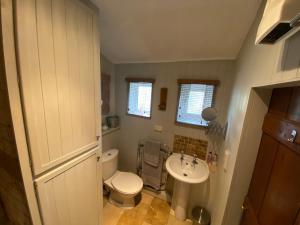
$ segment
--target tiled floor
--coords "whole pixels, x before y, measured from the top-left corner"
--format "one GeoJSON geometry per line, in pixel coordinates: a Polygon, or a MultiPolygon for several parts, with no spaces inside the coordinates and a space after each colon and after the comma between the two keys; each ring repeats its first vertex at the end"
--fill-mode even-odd
{"type": "Polygon", "coordinates": [[[105,200],[104,205],[104,210],[103,214],[104,218],[104,225],[190,225],[193,223],[190,221],[185,221],[183,222],[176,219],[174,215],[171,215],[170,205],[165,201],[155,197],[143,192],[142,195],[142,199],[140,203],[134,208],[128,210],[119,208],[111,204],[105,200]]]}

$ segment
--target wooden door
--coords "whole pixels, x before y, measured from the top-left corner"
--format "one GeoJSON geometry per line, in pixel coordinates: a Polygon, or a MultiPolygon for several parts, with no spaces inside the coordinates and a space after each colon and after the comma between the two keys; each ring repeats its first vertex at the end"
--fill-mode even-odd
{"type": "Polygon", "coordinates": [[[29,147],[32,159],[34,174],[39,174],[99,145],[96,137],[100,135],[100,78],[100,58],[98,24],[98,11],[78,0],[16,0],[16,35],[21,86],[29,147]]]}
{"type": "Polygon", "coordinates": [[[98,172],[97,159],[97,149],[94,149],[69,162],[62,167],[58,168],[36,180],[37,191],[40,205],[42,219],[44,225],[95,225],[102,224],[98,213],[101,209],[99,203],[102,199],[101,188],[97,181],[98,172]]]}
{"type": "Polygon", "coordinates": [[[281,144],[279,147],[278,154],[275,161],[273,170],[263,203],[260,211],[258,215],[258,220],[261,225],[283,225],[281,224],[289,225],[293,225],[297,216],[298,212],[300,208],[300,178],[299,180],[300,172],[300,155],[291,150],[287,147],[281,144]]]}
{"type": "Polygon", "coordinates": [[[268,114],[266,115],[263,126],[263,133],[259,151],[248,194],[244,204],[245,211],[241,223],[243,225],[253,224],[258,225],[299,225],[300,221],[300,179],[298,179],[300,176],[300,135],[296,135],[292,141],[291,135],[294,130],[298,134],[300,130],[300,87],[289,88],[274,89],[272,96],[268,114]]]}
{"type": "Polygon", "coordinates": [[[252,180],[249,190],[248,195],[249,200],[247,204],[250,205],[256,215],[259,211],[265,195],[265,191],[268,185],[270,176],[272,171],[273,163],[275,159],[279,143],[273,138],[267,134],[263,134],[261,141],[260,147],[252,180]]]}
{"type": "Polygon", "coordinates": [[[254,209],[253,209],[251,204],[248,198],[246,198],[245,201],[243,208],[244,212],[241,225],[258,225],[255,214],[254,209]]]}

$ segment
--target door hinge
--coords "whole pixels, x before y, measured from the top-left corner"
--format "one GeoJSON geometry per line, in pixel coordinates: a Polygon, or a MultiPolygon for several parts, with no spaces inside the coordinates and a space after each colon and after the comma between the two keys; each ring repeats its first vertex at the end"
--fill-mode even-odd
{"type": "Polygon", "coordinates": [[[31,169],[33,170],[33,162],[30,156],[29,159],[29,164],[31,169]]]}
{"type": "Polygon", "coordinates": [[[38,197],[38,186],[36,182],[34,181],[33,180],[33,184],[36,197],[38,197]]]}

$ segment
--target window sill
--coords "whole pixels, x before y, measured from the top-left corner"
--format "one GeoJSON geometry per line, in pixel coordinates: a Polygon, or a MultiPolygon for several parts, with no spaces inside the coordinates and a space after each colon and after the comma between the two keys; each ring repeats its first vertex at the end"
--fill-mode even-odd
{"type": "Polygon", "coordinates": [[[180,122],[176,121],[175,120],[175,125],[183,127],[198,129],[206,129],[207,127],[208,126],[200,125],[196,125],[185,123],[180,122]]]}
{"type": "Polygon", "coordinates": [[[139,118],[150,120],[151,118],[151,116],[149,117],[137,115],[128,113],[126,113],[127,116],[139,118]]]}
{"type": "Polygon", "coordinates": [[[115,132],[121,129],[119,128],[121,127],[118,127],[114,128],[108,128],[110,129],[103,131],[102,129],[102,137],[115,132]]]}

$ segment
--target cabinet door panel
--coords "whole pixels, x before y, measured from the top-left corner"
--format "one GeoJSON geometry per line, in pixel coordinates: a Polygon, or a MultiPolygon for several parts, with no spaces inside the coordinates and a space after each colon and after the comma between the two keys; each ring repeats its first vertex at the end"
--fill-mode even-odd
{"type": "Polygon", "coordinates": [[[292,95],[292,88],[280,88],[278,89],[274,89],[274,92],[273,90],[272,95],[269,107],[269,113],[280,116],[281,117],[285,117],[288,111],[289,103],[290,99],[292,95]]]}
{"type": "Polygon", "coordinates": [[[40,0],[36,2],[36,15],[38,47],[39,64],[40,72],[41,91],[43,96],[44,116],[46,128],[48,149],[49,155],[49,162],[61,156],[60,124],[59,107],[58,103],[57,82],[57,76],[55,68],[53,33],[51,28],[52,26],[52,8],[51,1],[47,0],[40,0]]]}
{"type": "Polygon", "coordinates": [[[299,61],[300,63],[300,47],[299,43],[300,39],[300,33],[298,32],[287,40],[287,41],[280,43],[274,47],[279,48],[279,52],[275,66],[275,70],[273,74],[272,75],[272,81],[285,81],[289,80],[294,79],[297,77],[297,73],[300,66],[299,61]]]}
{"type": "Polygon", "coordinates": [[[291,150],[284,145],[280,145],[278,151],[268,189],[261,209],[259,215],[259,223],[262,225],[283,225],[293,225],[295,221],[299,209],[300,197],[300,155],[291,150]]]}
{"type": "Polygon", "coordinates": [[[72,115],[70,106],[70,102],[71,98],[70,91],[71,89],[69,84],[70,82],[69,72],[68,57],[68,50],[67,33],[66,18],[65,11],[66,5],[65,1],[57,0],[52,0],[52,10],[53,36],[54,46],[58,46],[54,48],[55,70],[56,68],[57,82],[58,102],[60,118],[60,122],[63,123],[60,129],[60,134],[63,141],[61,147],[62,154],[65,155],[72,152],[73,146],[73,140],[72,131],[73,126],[72,119],[72,115]]]}
{"type": "Polygon", "coordinates": [[[293,92],[291,98],[289,106],[288,114],[287,115],[287,119],[290,120],[298,122],[300,122],[300,87],[296,87],[292,88],[293,92]]]}
{"type": "Polygon", "coordinates": [[[95,150],[94,153],[89,153],[80,158],[77,162],[72,162],[52,173],[46,175],[36,181],[39,200],[42,217],[45,225],[99,225],[100,199],[99,185],[97,184],[98,168],[95,150]]]}
{"type": "Polygon", "coordinates": [[[100,119],[98,112],[100,94],[99,86],[94,83],[99,80],[100,70],[96,64],[100,64],[99,55],[99,43],[97,25],[98,15],[96,11],[78,0],[16,0],[17,27],[17,37],[21,80],[24,110],[30,148],[35,174],[39,174],[64,162],[69,159],[98,145],[97,139],[100,119]]]}
{"type": "Polygon", "coordinates": [[[37,39],[35,4],[35,0],[17,0],[16,5],[17,27],[16,31],[18,48],[20,78],[21,82],[24,106],[24,110],[28,134],[30,149],[36,150],[32,155],[34,163],[39,165],[49,161],[49,154],[43,154],[43,152],[48,151],[46,126],[44,112],[42,89],[40,78],[40,72],[37,39]],[[41,152],[37,149],[44,149],[41,152]],[[40,137],[38,138],[32,138],[34,137],[40,137]]]}

